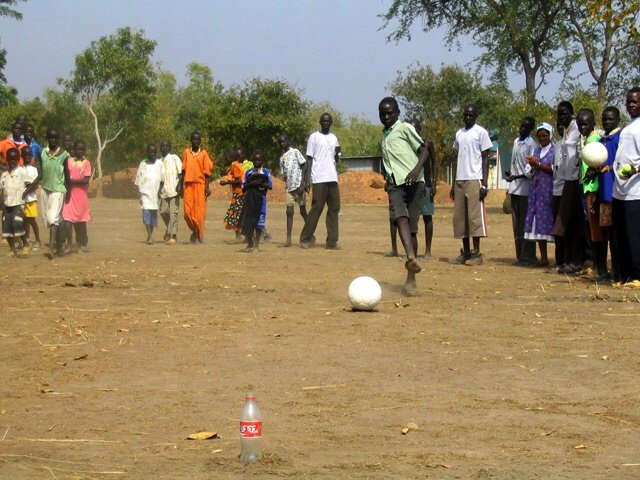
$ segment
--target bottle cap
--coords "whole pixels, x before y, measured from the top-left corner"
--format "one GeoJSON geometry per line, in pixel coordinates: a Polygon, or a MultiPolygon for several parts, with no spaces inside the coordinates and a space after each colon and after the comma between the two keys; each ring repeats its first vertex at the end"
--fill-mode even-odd
{"type": "Polygon", "coordinates": [[[253,394],[252,393],[248,393],[245,398],[245,400],[250,401],[254,401],[256,400],[256,396],[253,394]]]}

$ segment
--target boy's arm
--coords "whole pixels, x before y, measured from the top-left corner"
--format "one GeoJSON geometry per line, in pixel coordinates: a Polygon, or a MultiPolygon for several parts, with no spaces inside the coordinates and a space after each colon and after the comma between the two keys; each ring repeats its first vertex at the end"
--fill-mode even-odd
{"type": "Polygon", "coordinates": [[[437,188],[438,175],[437,166],[438,168],[433,142],[430,141],[428,144],[429,155],[430,159],[431,183],[431,198],[433,199],[435,196],[437,188]]]}
{"type": "Polygon", "coordinates": [[[423,145],[417,150],[418,158],[418,162],[416,166],[409,173],[405,178],[405,183],[412,184],[416,181],[420,174],[420,171],[424,168],[428,155],[428,149],[423,145]]]}
{"type": "Polygon", "coordinates": [[[305,164],[307,167],[306,174],[304,178],[305,188],[305,189],[308,193],[310,189],[312,184],[311,173],[312,172],[313,158],[312,156],[306,155],[307,161],[305,164]]]}
{"type": "Polygon", "coordinates": [[[489,167],[488,162],[489,149],[482,151],[482,176],[480,192],[479,196],[480,202],[486,198],[488,192],[487,188],[488,174],[489,167]]]}

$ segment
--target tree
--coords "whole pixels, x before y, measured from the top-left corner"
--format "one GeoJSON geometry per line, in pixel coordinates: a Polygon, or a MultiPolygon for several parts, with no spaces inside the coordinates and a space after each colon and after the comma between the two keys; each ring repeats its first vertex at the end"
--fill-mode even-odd
{"type": "Polygon", "coordinates": [[[524,73],[527,104],[531,107],[535,105],[537,91],[545,81],[545,76],[560,63],[556,53],[567,43],[555,26],[560,23],[565,1],[545,0],[486,0],[482,1],[464,0],[394,0],[386,13],[380,16],[384,20],[383,28],[388,28],[393,20],[400,22],[386,39],[398,42],[404,38],[411,40],[411,26],[418,20],[422,20],[422,29],[426,32],[443,26],[447,28],[445,40],[450,47],[461,37],[471,36],[474,44],[486,52],[476,59],[480,66],[495,68],[496,78],[504,79],[508,70],[524,73]]]}
{"type": "Polygon", "coordinates": [[[353,115],[348,118],[346,123],[337,127],[332,129],[338,138],[344,156],[348,157],[353,156],[375,156],[381,154],[381,150],[382,128],[381,124],[374,123],[367,119],[359,116],[353,115]]]}
{"type": "MultiPolygon", "coordinates": [[[[10,7],[17,5],[21,0],[0,0],[0,17],[8,17],[18,21],[22,20],[22,14],[16,10],[10,7]]],[[[3,71],[6,65],[6,56],[7,52],[6,49],[0,49],[0,83],[5,84],[7,83],[7,80],[3,73],[3,71]]]]}
{"type": "MultiPolygon", "coordinates": [[[[638,20],[640,13],[640,0],[567,0],[566,8],[568,21],[566,28],[578,46],[582,57],[585,61],[590,75],[595,83],[598,100],[603,107],[607,100],[618,100],[629,84],[623,85],[625,79],[639,78],[640,66],[638,62],[638,53],[640,53],[640,36],[638,32],[638,20]],[[617,73],[613,86],[608,85],[613,73],[617,73]]],[[[578,56],[578,52],[573,53],[578,56]]]]}
{"type": "Polygon", "coordinates": [[[187,76],[189,81],[186,87],[179,89],[177,93],[177,108],[176,123],[175,127],[178,135],[183,142],[188,141],[190,134],[194,131],[203,129],[205,118],[205,107],[214,103],[219,98],[223,91],[223,85],[215,80],[211,68],[206,65],[195,62],[191,62],[187,67],[187,76]]]}
{"type": "MultiPolygon", "coordinates": [[[[90,114],[93,120],[93,129],[97,145],[96,164],[98,177],[102,177],[102,155],[106,147],[120,136],[125,129],[130,127],[143,118],[152,100],[154,89],[153,81],[155,76],[151,58],[156,46],[156,42],[145,38],[143,30],[134,32],[128,27],[117,29],[116,34],[102,37],[91,43],[89,47],[75,58],[75,69],[65,84],[70,91],[77,95],[90,114]]],[[[102,195],[101,182],[98,182],[98,195],[102,195]]]]}
{"type": "Polygon", "coordinates": [[[207,107],[205,115],[205,131],[217,157],[222,159],[226,151],[234,149],[241,145],[245,146],[249,152],[259,150],[264,153],[267,166],[271,168],[277,167],[280,154],[276,135],[282,132],[288,133],[294,144],[301,144],[305,141],[307,132],[308,102],[302,98],[302,92],[282,80],[266,80],[256,77],[245,82],[242,86],[236,85],[221,94],[218,100],[207,107]]]}

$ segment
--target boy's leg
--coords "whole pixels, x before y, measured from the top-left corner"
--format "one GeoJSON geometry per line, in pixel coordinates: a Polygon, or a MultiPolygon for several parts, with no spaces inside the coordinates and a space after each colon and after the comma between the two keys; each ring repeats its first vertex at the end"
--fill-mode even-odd
{"type": "Polygon", "coordinates": [[[56,251],[57,238],[58,234],[58,225],[52,224],[49,228],[49,234],[50,232],[49,240],[49,244],[48,251],[46,255],[49,259],[53,259],[56,251]]]}
{"type": "Polygon", "coordinates": [[[425,260],[431,258],[431,249],[433,234],[433,219],[432,215],[424,215],[423,217],[425,229],[425,255],[424,253],[425,260]]]}
{"type": "Polygon", "coordinates": [[[254,249],[257,251],[259,251],[260,242],[263,232],[256,230],[255,235],[254,245],[254,249]]]}
{"type": "Polygon", "coordinates": [[[454,238],[461,239],[463,247],[459,257],[452,261],[452,263],[461,264],[469,258],[470,254],[468,226],[467,200],[466,199],[464,185],[466,181],[454,181],[454,203],[453,224],[454,238]]]}
{"type": "Polygon", "coordinates": [[[165,224],[166,230],[164,236],[164,241],[168,240],[171,236],[169,230],[170,223],[171,219],[170,214],[170,207],[169,203],[170,199],[166,198],[161,198],[159,205],[159,212],[163,222],[165,224]]]}
{"type": "Polygon", "coordinates": [[[327,234],[326,247],[331,249],[338,247],[339,231],[340,195],[338,182],[330,182],[328,185],[327,206],[326,225],[327,234]]]}
{"type": "MultiPolygon", "coordinates": [[[[7,241],[10,252],[10,254],[9,255],[14,257],[17,256],[17,252],[15,246],[15,238],[13,237],[6,237],[2,236],[7,241]]],[[[3,232],[4,234],[4,229],[3,232]]]]}
{"type": "Polygon", "coordinates": [[[549,261],[548,260],[547,245],[547,241],[543,240],[541,240],[537,242],[539,247],[540,253],[540,264],[543,265],[548,265],[549,261]]]}
{"type": "Polygon", "coordinates": [[[300,236],[300,245],[307,248],[311,243],[311,241],[317,227],[318,222],[324,208],[328,194],[328,188],[327,183],[317,183],[312,185],[312,204],[300,236]]]}
{"type": "Polygon", "coordinates": [[[26,217],[25,215],[24,221],[24,225],[26,241],[28,244],[30,240],[30,229],[32,222],[32,218],[30,217],[26,217]]]}
{"type": "Polygon", "coordinates": [[[286,229],[287,227],[285,247],[290,247],[292,243],[292,232],[294,212],[294,205],[287,205],[286,208],[286,229]]]}

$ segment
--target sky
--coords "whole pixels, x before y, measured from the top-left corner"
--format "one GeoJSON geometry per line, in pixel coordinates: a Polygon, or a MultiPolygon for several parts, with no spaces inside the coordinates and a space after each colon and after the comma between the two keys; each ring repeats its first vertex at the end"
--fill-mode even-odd
{"type": "MultiPolygon", "coordinates": [[[[56,86],[56,78],[66,78],[73,69],[75,56],[88,47],[91,41],[113,33],[122,26],[143,29],[147,37],[158,41],[153,60],[164,69],[174,73],[180,84],[186,83],[186,66],[193,61],[209,65],[216,79],[228,86],[258,76],[268,79],[281,79],[304,91],[305,98],[317,102],[327,101],[345,115],[357,114],[373,120],[377,120],[377,103],[388,93],[388,85],[414,61],[438,70],[440,65],[455,63],[466,65],[481,52],[464,40],[463,51],[449,50],[443,42],[444,31],[421,32],[416,28],[411,42],[388,43],[385,38],[392,30],[380,30],[382,22],[378,15],[385,12],[392,0],[35,0],[30,0],[15,6],[23,15],[22,22],[0,17],[0,42],[8,51],[5,73],[10,85],[16,87],[22,100],[42,95],[45,88],[56,86]]],[[[541,91],[542,97],[551,99],[558,88],[559,78],[553,78],[541,91]]],[[[523,89],[524,77],[515,75],[510,80],[512,89],[523,89]]]]}

